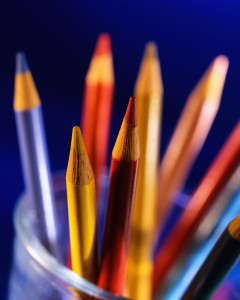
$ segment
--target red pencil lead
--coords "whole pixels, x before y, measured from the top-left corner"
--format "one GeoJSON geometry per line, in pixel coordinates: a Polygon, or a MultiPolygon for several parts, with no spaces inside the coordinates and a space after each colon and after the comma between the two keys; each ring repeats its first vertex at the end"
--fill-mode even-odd
{"type": "Polygon", "coordinates": [[[99,37],[97,41],[97,44],[94,52],[94,56],[110,55],[111,53],[111,39],[110,35],[106,33],[102,33],[99,37]]]}
{"type": "Polygon", "coordinates": [[[124,118],[127,124],[131,125],[132,128],[136,127],[137,125],[136,107],[136,97],[132,96],[133,97],[130,97],[128,106],[126,111],[125,116],[124,118]]]}

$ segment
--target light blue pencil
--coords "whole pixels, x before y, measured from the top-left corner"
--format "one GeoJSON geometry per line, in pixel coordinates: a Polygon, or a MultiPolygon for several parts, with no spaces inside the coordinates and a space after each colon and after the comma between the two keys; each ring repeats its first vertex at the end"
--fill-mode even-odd
{"type": "Polygon", "coordinates": [[[48,156],[41,107],[41,102],[25,57],[24,53],[17,53],[16,58],[15,88],[14,93],[14,107],[17,130],[22,164],[27,198],[29,204],[34,217],[34,228],[38,237],[43,244],[56,258],[60,259],[57,237],[57,232],[56,211],[48,156]]]}

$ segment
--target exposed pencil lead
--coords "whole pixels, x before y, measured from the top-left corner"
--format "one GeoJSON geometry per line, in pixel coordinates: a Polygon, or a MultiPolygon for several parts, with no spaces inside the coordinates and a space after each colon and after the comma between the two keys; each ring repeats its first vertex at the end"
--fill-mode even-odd
{"type": "Polygon", "coordinates": [[[213,65],[218,64],[219,68],[219,70],[221,70],[225,72],[225,69],[228,67],[229,63],[229,59],[224,55],[220,55],[216,57],[213,62],[213,65]]]}
{"type": "Polygon", "coordinates": [[[192,92],[190,96],[197,97],[204,99],[208,102],[216,103],[220,104],[221,96],[223,89],[229,64],[229,59],[225,56],[221,55],[215,58],[210,66],[204,74],[195,88],[192,92]]]}
{"type": "Polygon", "coordinates": [[[157,46],[154,42],[149,42],[146,46],[145,50],[145,54],[144,55],[146,59],[158,59],[158,55],[157,46]]]}
{"type": "Polygon", "coordinates": [[[26,57],[24,52],[18,52],[16,55],[16,72],[15,70],[16,74],[19,74],[24,73],[30,70],[29,69],[29,68],[26,57]]]}
{"type": "Polygon", "coordinates": [[[80,129],[78,126],[74,126],[72,132],[71,149],[76,151],[79,154],[84,154],[86,151],[82,136],[80,129]]]}
{"type": "Polygon", "coordinates": [[[139,95],[141,95],[146,94],[144,95],[159,93],[162,95],[163,91],[163,86],[159,60],[158,55],[158,51],[157,46],[154,42],[150,42],[146,45],[145,49],[138,74],[135,87],[135,94],[138,99],[139,95]]]}
{"type": "Polygon", "coordinates": [[[133,128],[137,126],[137,122],[136,109],[136,99],[133,95],[132,97],[130,97],[127,109],[125,115],[124,120],[125,118],[126,123],[127,123],[133,128]]]}
{"type": "Polygon", "coordinates": [[[110,35],[106,33],[102,33],[99,37],[97,41],[96,47],[95,49],[94,56],[97,55],[95,56],[107,55],[111,54],[111,39],[110,35]]]}

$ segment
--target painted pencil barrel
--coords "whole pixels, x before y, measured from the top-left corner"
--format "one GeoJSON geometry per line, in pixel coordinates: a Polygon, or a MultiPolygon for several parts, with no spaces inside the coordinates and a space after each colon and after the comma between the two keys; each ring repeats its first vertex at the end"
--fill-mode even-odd
{"type": "Polygon", "coordinates": [[[153,283],[153,289],[155,293],[165,279],[167,274],[173,265],[178,259],[180,255],[184,250],[186,246],[190,241],[203,218],[215,202],[219,194],[237,168],[239,163],[240,151],[240,142],[239,138],[240,126],[240,122],[238,122],[227,140],[211,165],[190,199],[187,207],[168,237],[163,246],[158,253],[155,261],[155,265],[153,283]]]}
{"type": "Polygon", "coordinates": [[[136,115],[136,101],[135,97],[130,97],[129,103],[113,150],[110,171],[109,182],[108,201],[102,249],[101,262],[98,283],[99,287],[106,289],[115,294],[119,295],[123,294],[125,282],[127,257],[133,211],[135,196],[138,171],[140,153],[138,131],[136,115]]]}
{"type": "Polygon", "coordinates": [[[103,252],[102,254],[103,258],[98,285],[101,287],[119,295],[123,292],[126,270],[126,266],[128,247],[130,235],[130,231],[129,229],[131,222],[134,202],[125,201],[129,196],[130,191],[134,191],[136,187],[137,175],[136,168],[137,170],[139,161],[122,161],[120,162],[112,158],[110,174],[112,174],[111,179],[111,184],[109,187],[108,206],[107,210],[111,212],[107,214],[103,244],[103,252]],[[125,182],[126,174],[127,174],[129,184],[126,186],[125,182]],[[120,190],[115,188],[120,186],[120,190]]]}
{"type": "Polygon", "coordinates": [[[226,228],[217,242],[209,255],[197,274],[194,278],[186,292],[180,300],[195,300],[210,299],[212,295],[217,288],[220,284],[239,256],[240,252],[240,242],[232,237],[230,233],[228,228],[226,228]]]}
{"type": "Polygon", "coordinates": [[[135,86],[135,93],[137,100],[137,112],[141,157],[140,161],[135,203],[131,231],[131,235],[128,260],[127,265],[127,275],[126,290],[129,297],[137,300],[144,299],[144,300],[151,299],[151,283],[153,267],[152,258],[153,236],[156,221],[155,216],[157,189],[157,173],[159,157],[159,151],[161,124],[162,100],[163,90],[160,67],[157,50],[157,46],[153,42],[149,42],[146,46],[135,86]]]}
{"type": "Polygon", "coordinates": [[[26,186],[28,201],[30,206],[34,212],[34,219],[38,224],[34,227],[39,228],[37,234],[38,236],[48,250],[52,252],[55,256],[59,258],[59,255],[57,245],[57,228],[55,212],[55,205],[48,158],[44,128],[41,110],[41,106],[38,106],[29,111],[19,111],[15,112],[15,115],[20,146],[24,177],[26,186]]]}
{"type": "Polygon", "coordinates": [[[71,246],[72,268],[73,271],[92,282],[95,282],[96,276],[97,264],[96,221],[96,212],[95,201],[86,201],[90,198],[95,200],[95,183],[93,178],[89,184],[81,187],[74,185],[67,180],[68,207],[69,219],[70,234],[71,246]]]}
{"type": "MultiPolygon", "coordinates": [[[[191,255],[187,263],[182,270],[181,274],[174,279],[174,282],[171,282],[171,286],[163,298],[164,300],[179,299],[181,298],[196,274],[216,243],[221,234],[224,230],[230,221],[240,213],[240,208],[239,204],[240,200],[240,188],[237,189],[240,176],[240,166],[238,168],[224,190],[219,197],[222,199],[229,199],[222,212],[217,222],[209,235],[204,243],[194,251],[191,255]]],[[[207,217],[207,218],[211,217],[212,213],[207,217]]],[[[215,206],[214,214],[217,209],[215,206]]],[[[207,230],[208,233],[208,227],[207,230]]]]}

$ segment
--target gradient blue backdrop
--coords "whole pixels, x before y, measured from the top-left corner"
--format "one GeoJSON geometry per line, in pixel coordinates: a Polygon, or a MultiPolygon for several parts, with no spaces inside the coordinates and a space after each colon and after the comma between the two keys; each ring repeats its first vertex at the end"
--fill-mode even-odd
{"type": "Polygon", "coordinates": [[[25,51],[42,101],[52,169],[57,170],[67,166],[72,126],[79,124],[83,90],[83,82],[98,34],[104,31],[109,32],[112,37],[116,83],[110,150],[112,148],[127,105],[128,99],[132,92],[145,43],[150,40],[156,41],[159,47],[164,87],[163,127],[161,151],[163,153],[187,96],[195,85],[213,58],[219,54],[226,54],[230,60],[230,66],[220,110],[203,150],[192,172],[187,184],[190,190],[194,188],[238,119],[240,106],[240,20],[239,16],[240,10],[239,0],[222,0],[181,1],[173,0],[125,1],[81,1],[75,0],[61,1],[20,1],[2,0],[0,4],[0,87],[1,111],[0,124],[0,153],[1,179],[0,234],[1,238],[0,255],[0,300],[5,294],[10,263],[13,232],[12,221],[12,212],[18,196],[23,189],[23,185],[12,104],[13,96],[15,53],[20,50],[25,51]]]}

